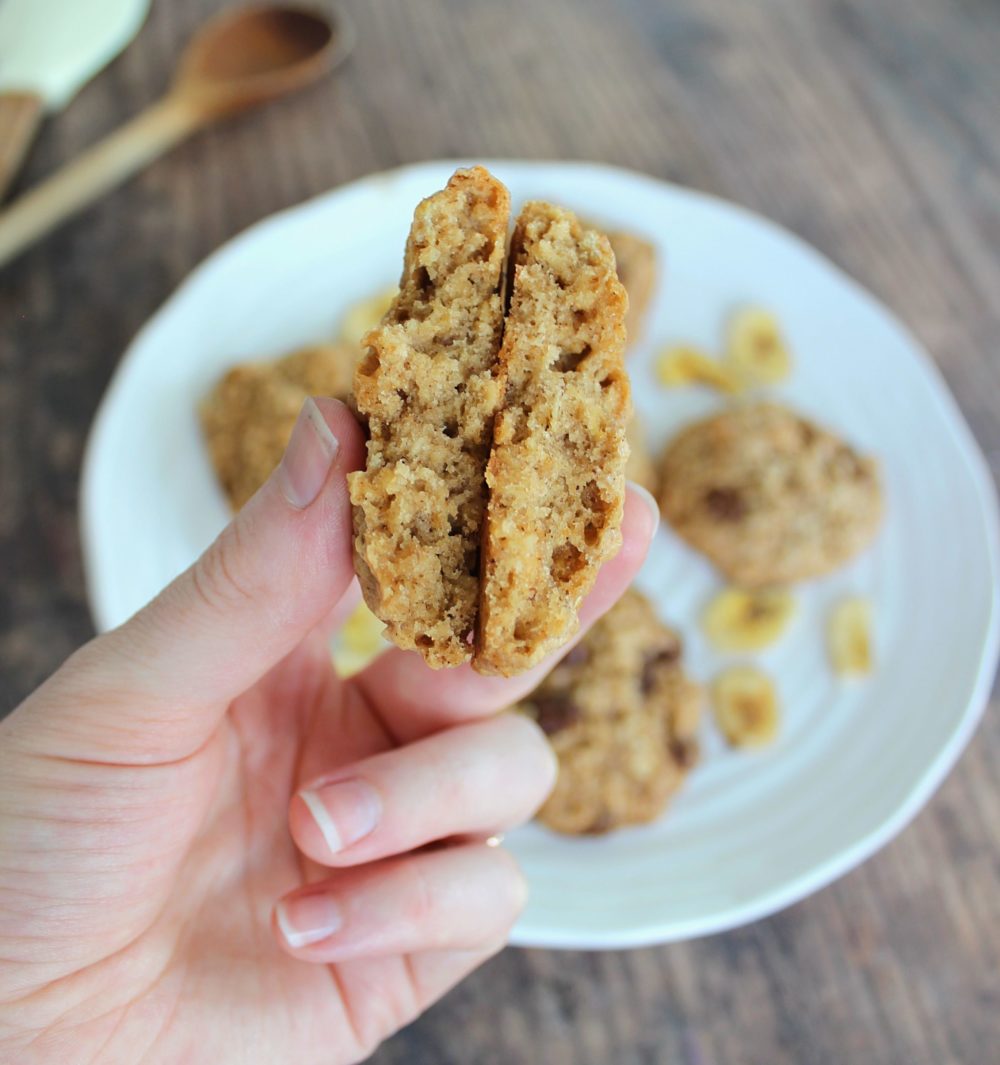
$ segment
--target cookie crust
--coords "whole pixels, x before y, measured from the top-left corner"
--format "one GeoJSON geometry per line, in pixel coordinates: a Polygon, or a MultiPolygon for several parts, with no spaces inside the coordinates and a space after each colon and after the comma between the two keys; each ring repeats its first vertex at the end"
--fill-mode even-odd
{"type": "Polygon", "coordinates": [[[628,348],[632,348],[642,337],[648,310],[658,279],[657,253],[653,244],[636,234],[624,231],[609,231],[607,235],[615,256],[618,276],[626,290],[629,302],[626,321],[628,348]]]}

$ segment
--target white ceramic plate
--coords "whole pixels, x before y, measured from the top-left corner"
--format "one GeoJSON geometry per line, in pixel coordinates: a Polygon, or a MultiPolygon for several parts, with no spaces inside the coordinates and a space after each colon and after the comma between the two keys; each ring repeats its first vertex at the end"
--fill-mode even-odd
{"type": "MultiPolygon", "coordinates": [[[[650,357],[662,342],[684,338],[717,349],[723,316],[736,303],[761,303],[777,312],[796,357],[795,374],[776,394],[883,460],[889,516],[874,549],[836,575],[801,588],[796,628],[762,662],[778,678],[785,724],[779,742],[760,754],[728,751],[705,723],[704,761],[661,823],[599,839],[564,839],[533,825],[508,838],[530,879],[532,899],[514,934],[517,943],[569,947],[617,947],[673,940],[730,928],[789,905],[855,866],[898,832],[934,791],[969,739],[988,694],[998,647],[998,537],[994,489],[972,436],[927,355],[884,308],[820,255],[775,225],[730,204],[639,175],[588,164],[501,162],[489,164],[519,200],[549,197],[607,225],[650,234],[666,267],[642,345],[631,357],[636,403],[656,447],[689,420],[716,408],[719,400],[701,390],[664,391],[653,382],[650,357]],[[867,682],[836,682],[825,661],[823,621],[832,603],[847,593],[864,593],[876,604],[878,670],[867,682]]],[[[238,360],[266,357],[332,334],[345,307],[395,281],[413,206],[444,183],[455,166],[450,162],[419,165],[365,179],[268,219],[230,242],[201,265],[142,330],[126,354],[102,405],[88,446],[81,513],[89,594],[99,628],[119,624],[197,556],[227,520],[199,435],[195,404],[224,369],[238,360]]],[[[695,619],[720,582],[706,563],[666,530],[660,532],[640,582],[687,638],[687,665],[704,680],[723,665],[700,635],[695,619]]]]}

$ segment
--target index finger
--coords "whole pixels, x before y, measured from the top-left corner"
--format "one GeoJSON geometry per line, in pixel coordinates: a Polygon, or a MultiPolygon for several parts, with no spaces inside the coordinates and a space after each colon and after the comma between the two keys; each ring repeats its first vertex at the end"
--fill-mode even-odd
{"type": "Polygon", "coordinates": [[[482,675],[474,671],[468,662],[451,669],[431,670],[417,652],[389,650],[351,680],[397,741],[406,743],[449,726],[492,714],[518,701],[536,687],[553,666],[622,595],[642,566],[660,517],[653,497],[641,487],[630,484],[626,498],[622,523],[623,546],[617,555],[602,567],[594,586],[579,609],[580,629],[568,643],[531,670],[512,678],[482,675]]]}

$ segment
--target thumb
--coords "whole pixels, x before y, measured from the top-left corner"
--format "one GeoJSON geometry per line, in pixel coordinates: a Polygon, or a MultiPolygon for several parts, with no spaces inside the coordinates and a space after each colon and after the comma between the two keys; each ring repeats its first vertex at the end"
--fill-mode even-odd
{"type": "Polygon", "coordinates": [[[351,510],[345,474],[361,465],[364,445],[361,430],[347,406],[333,399],[308,399],[301,410],[283,458],[272,476],[200,558],[129,622],[84,646],[28,703],[49,694],[48,707],[68,706],[74,723],[62,721],[61,746],[75,741],[67,755],[157,761],[182,757],[207,741],[228,703],[281,661],[332,609],[353,580],[351,510]]]}

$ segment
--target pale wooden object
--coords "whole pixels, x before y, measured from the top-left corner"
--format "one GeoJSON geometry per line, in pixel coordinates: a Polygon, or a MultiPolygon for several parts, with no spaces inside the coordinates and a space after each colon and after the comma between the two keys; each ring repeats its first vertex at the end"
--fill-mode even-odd
{"type": "Polygon", "coordinates": [[[0,267],[65,220],[127,178],[182,139],[206,119],[201,113],[178,98],[168,97],[143,112],[16,201],[14,205],[0,215],[0,267]]]}
{"type": "Polygon", "coordinates": [[[335,19],[320,13],[277,6],[230,10],[211,19],[191,41],[182,56],[172,88],[165,97],[86,152],[0,214],[0,268],[41,237],[143,167],[201,125],[290,93],[319,79],[346,57],[353,43],[353,33],[341,13],[335,19]]]}
{"type": "MultiPolygon", "coordinates": [[[[726,195],[790,226],[876,291],[931,348],[989,457],[1000,474],[1000,244],[990,223],[1000,216],[1000,3],[929,0],[760,1],[516,0],[374,0],[349,6],[358,27],[359,57],[338,76],[255,121],[221,127],[163,165],[150,185],[122,189],[114,200],[0,275],[0,714],[11,709],[93,632],[76,543],[79,461],[101,392],[134,333],[190,271],[223,241],[276,210],[385,167],[432,158],[564,157],[601,160],[726,195]]],[[[996,857],[1000,852],[1000,693],[998,689],[971,745],[931,803],[899,838],[850,875],[786,912],[730,933],[664,947],[613,953],[506,950],[374,1054],[373,1065],[900,1065],[984,1065],[995,1060],[1000,1038],[1000,906],[996,857]]],[[[168,78],[167,58],[197,22],[232,0],[153,3],[148,28],[119,62],[119,78],[97,78],[69,111],[46,122],[56,148],[69,153],[93,127],[129,116],[122,86],[147,100],[168,78]]],[[[647,326],[646,344],[672,342],[669,314],[647,326]]],[[[671,262],[664,256],[662,292],[672,292],[671,262]]],[[[28,161],[36,177],[45,163],[40,151],[28,161]]],[[[344,300],[330,298],[331,327],[344,300]]],[[[637,368],[636,387],[657,387],[637,368]]]]}
{"type": "Polygon", "coordinates": [[[19,171],[41,122],[43,111],[43,102],[40,96],[29,91],[0,93],[0,201],[19,171]]]}
{"type": "Polygon", "coordinates": [[[202,113],[169,96],[140,114],[66,166],[55,175],[24,195],[10,208],[0,215],[0,267],[63,221],[133,174],[182,139],[205,120],[202,113]]]}

